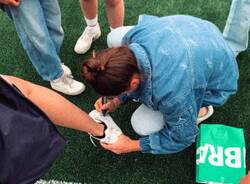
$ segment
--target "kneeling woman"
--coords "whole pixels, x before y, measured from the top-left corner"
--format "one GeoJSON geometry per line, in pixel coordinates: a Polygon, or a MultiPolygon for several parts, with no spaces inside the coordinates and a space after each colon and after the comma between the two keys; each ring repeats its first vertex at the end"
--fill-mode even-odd
{"type": "Polygon", "coordinates": [[[91,58],[84,63],[82,67],[82,75],[85,80],[90,83],[97,92],[103,96],[109,96],[116,97],[105,105],[100,105],[100,99],[96,103],[97,110],[104,109],[112,111],[121,104],[130,99],[135,99],[143,104],[133,113],[131,120],[132,126],[137,133],[142,136],[139,140],[133,140],[123,135],[120,136],[118,141],[112,145],[101,144],[106,148],[116,153],[123,153],[135,151],[139,151],[156,154],[173,153],[181,151],[195,142],[195,138],[198,133],[197,120],[202,121],[198,117],[200,112],[205,114],[205,117],[211,115],[212,106],[220,106],[224,104],[231,94],[235,94],[237,89],[238,69],[234,54],[225,41],[217,27],[210,22],[189,16],[178,15],[165,17],[143,16],[139,17],[139,23],[122,36],[120,42],[116,35],[122,31],[118,29],[109,36],[108,42],[110,46],[121,46],[119,47],[106,49],[98,53],[95,58],[91,58]]]}

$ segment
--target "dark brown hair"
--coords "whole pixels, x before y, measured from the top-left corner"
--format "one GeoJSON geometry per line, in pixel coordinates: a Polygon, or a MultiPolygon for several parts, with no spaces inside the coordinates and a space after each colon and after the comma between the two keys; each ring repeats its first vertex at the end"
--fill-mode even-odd
{"type": "Polygon", "coordinates": [[[82,66],[81,71],[82,76],[94,89],[98,93],[103,96],[116,96],[129,89],[130,81],[133,75],[137,73],[139,74],[139,70],[137,66],[136,60],[132,52],[127,46],[122,46],[124,47],[104,49],[91,58],[85,61],[82,66]]]}

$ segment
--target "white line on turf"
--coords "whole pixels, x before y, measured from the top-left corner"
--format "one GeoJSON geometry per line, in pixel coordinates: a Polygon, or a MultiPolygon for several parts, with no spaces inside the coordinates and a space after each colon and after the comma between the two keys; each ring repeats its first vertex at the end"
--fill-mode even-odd
{"type": "Polygon", "coordinates": [[[82,184],[82,183],[68,182],[63,181],[51,180],[45,181],[47,180],[40,180],[38,181],[34,184],[82,184]]]}

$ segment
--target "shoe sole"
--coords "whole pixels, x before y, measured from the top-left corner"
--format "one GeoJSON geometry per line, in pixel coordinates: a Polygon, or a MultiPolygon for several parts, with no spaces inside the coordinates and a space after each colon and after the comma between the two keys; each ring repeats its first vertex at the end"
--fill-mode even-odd
{"type": "Polygon", "coordinates": [[[63,92],[55,88],[51,85],[51,88],[57,92],[59,92],[70,96],[74,96],[79,95],[83,92],[85,91],[86,87],[85,85],[81,90],[74,93],[71,93],[63,92]]]}

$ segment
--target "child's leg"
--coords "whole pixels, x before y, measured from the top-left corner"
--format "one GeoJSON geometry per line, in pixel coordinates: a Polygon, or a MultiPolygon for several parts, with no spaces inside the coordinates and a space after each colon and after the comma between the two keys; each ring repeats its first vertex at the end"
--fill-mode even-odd
{"type": "Polygon", "coordinates": [[[56,49],[57,53],[59,53],[61,46],[63,42],[64,37],[64,33],[63,29],[61,25],[61,12],[58,1],[56,0],[42,0],[44,1],[40,1],[42,6],[45,19],[50,37],[53,42],[56,49]]]}
{"type": "Polygon", "coordinates": [[[121,26],[123,26],[124,16],[124,1],[122,0],[106,0],[107,8],[107,15],[109,23],[111,30],[121,26]]]}
{"type": "Polygon", "coordinates": [[[23,46],[27,53],[33,65],[36,69],[39,74],[44,80],[51,81],[57,79],[63,75],[63,70],[61,66],[61,61],[57,53],[57,51],[53,41],[50,36],[45,18],[43,13],[43,9],[41,6],[40,1],[36,0],[28,1],[30,0],[23,0],[17,8],[9,6],[5,6],[5,10],[12,19],[15,25],[18,34],[23,46]]]}
{"type": "Polygon", "coordinates": [[[248,40],[250,21],[250,0],[232,0],[232,2],[229,15],[224,30],[223,35],[225,39],[228,43],[236,55],[240,52],[245,51],[248,45],[248,40]]]}
{"type": "Polygon", "coordinates": [[[98,1],[96,0],[80,0],[80,4],[83,16],[88,19],[95,19],[97,15],[98,7],[98,1]]]}
{"type": "Polygon", "coordinates": [[[74,50],[75,52],[79,54],[83,54],[87,52],[90,48],[92,44],[93,41],[97,39],[101,36],[101,32],[100,27],[98,22],[98,18],[97,13],[98,7],[97,9],[98,1],[96,0],[80,0],[80,4],[83,15],[87,26],[80,37],[78,39],[75,45],[74,50]]]}

